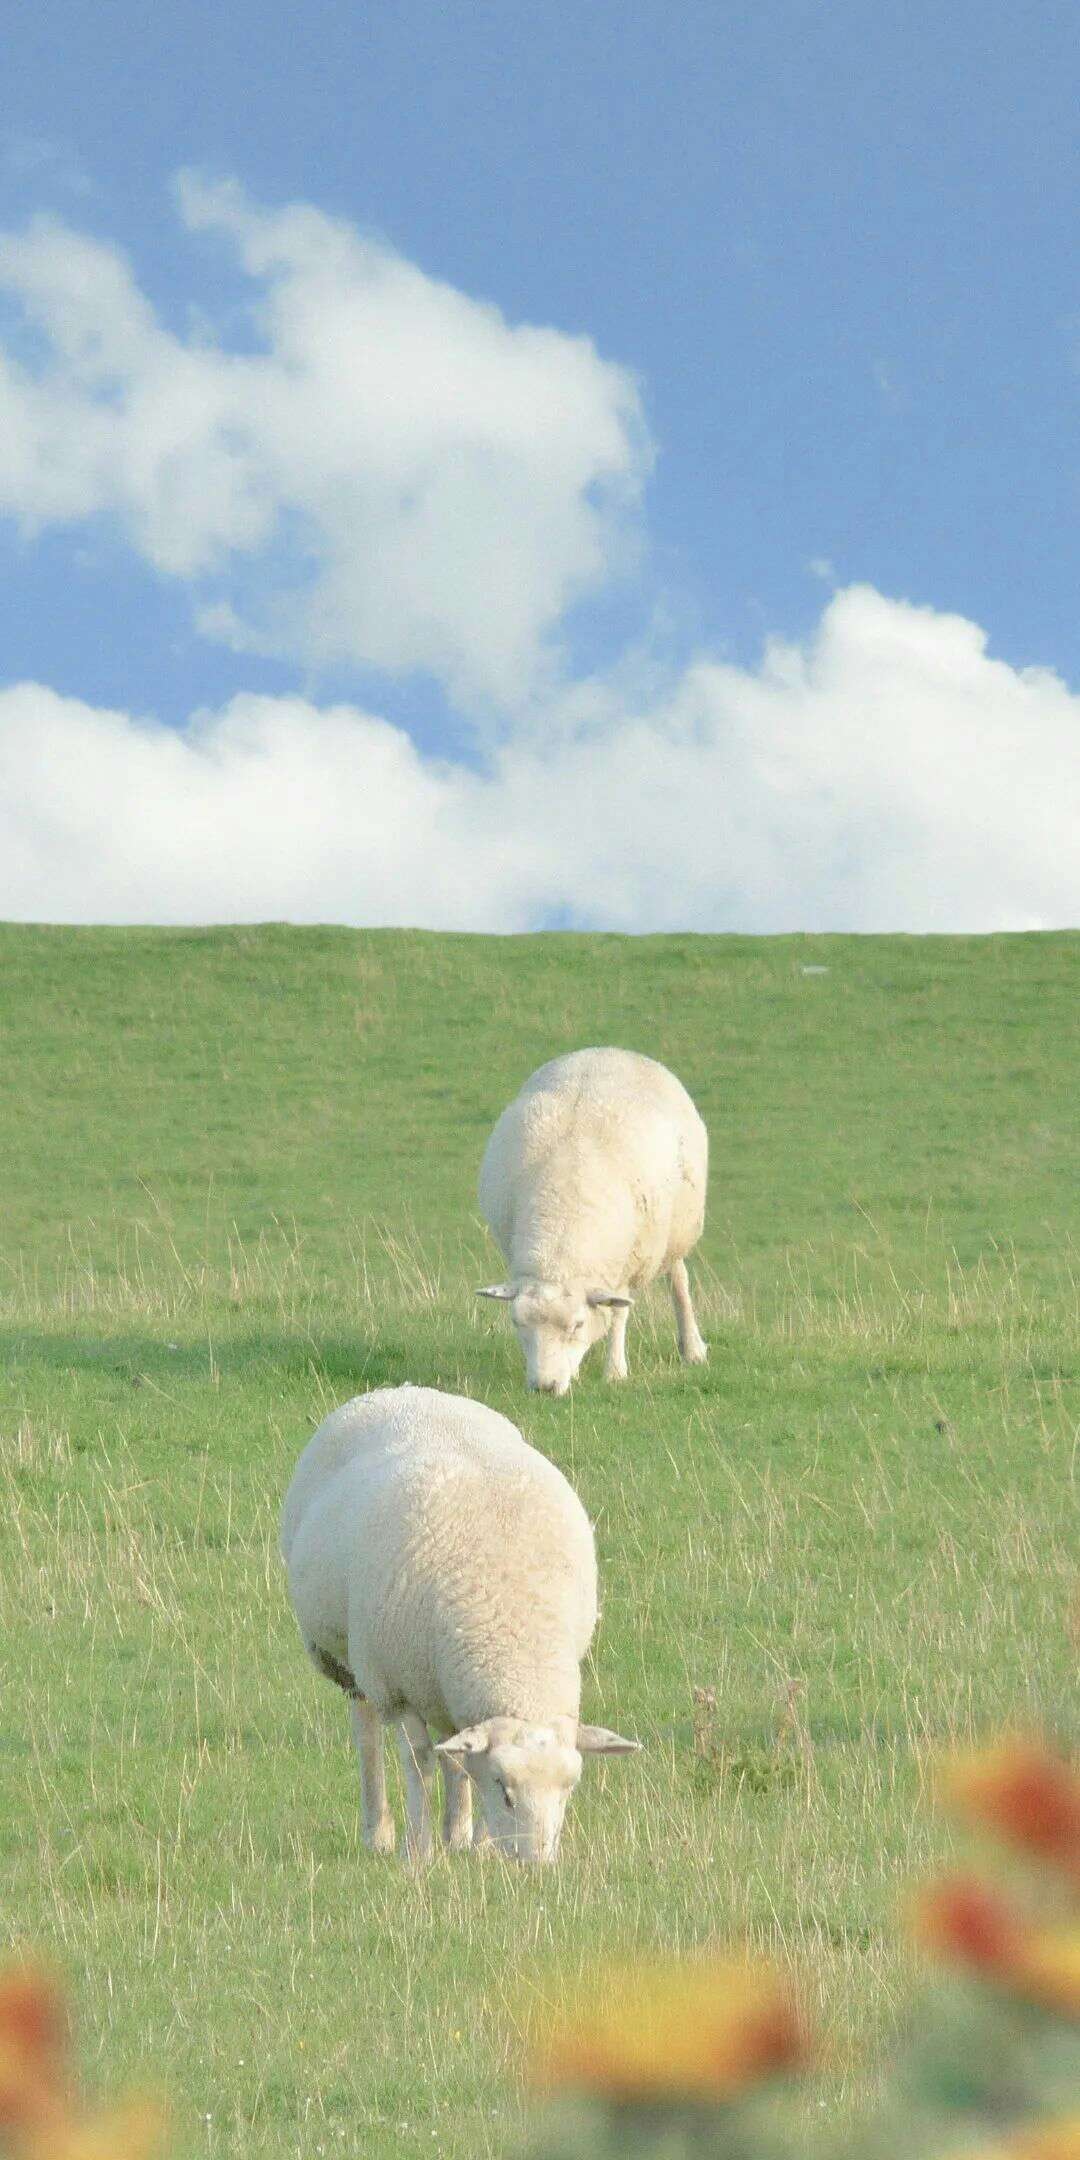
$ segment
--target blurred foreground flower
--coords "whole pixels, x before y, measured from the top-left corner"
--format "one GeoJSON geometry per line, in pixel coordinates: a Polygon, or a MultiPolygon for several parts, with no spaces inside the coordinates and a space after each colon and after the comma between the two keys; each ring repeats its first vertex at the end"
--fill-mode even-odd
{"type": "Polygon", "coordinates": [[[1031,1925],[996,1893],[975,1880],[947,1877],[922,1892],[915,1909],[916,1934],[927,1949],[970,1967],[994,1984],[1072,2020],[1080,2020],[1080,1928],[1056,1930],[1031,1925]]]}
{"type": "Polygon", "coordinates": [[[1061,1930],[1041,1929],[1033,1932],[1025,1946],[1021,1975],[1022,1991],[1059,2015],[1080,2024],[1080,1926],[1061,1930]]]}
{"type": "Polygon", "coordinates": [[[132,2101],[120,2108],[77,2119],[67,2118],[36,2134],[27,2142],[12,2148],[24,2160],[143,2160],[159,2144],[162,2128],[162,2113],[152,2102],[132,2101]]]}
{"type": "Polygon", "coordinates": [[[738,1962],[684,1964],[648,1963],[602,1975],[578,2001],[561,2012],[557,2025],[533,2058],[533,2080],[544,2086],[597,2093],[620,2102],[679,2097],[718,2102],[731,2098],[769,2075],[803,2066],[809,2056],[806,2035],[788,1982],[771,1968],[738,1962]]]}
{"type": "Polygon", "coordinates": [[[67,2022],[59,1991],[47,1975],[35,1968],[11,1968],[0,1974],[0,2145],[13,2146],[59,2117],[66,2103],[67,2022]]]}
{"type": "Polygon", "coordinates": [[[974,1878],[958,1877],[938,1879],[920,1894],[914,1908],[915,1932],[924,1947],[995,1976],[1011,1976],[1020,1957],[1025,1931],[1024,1921],[994,1892],[974,1878]]]}
{"type": "Polygon", "coordinates": [[[134,2101],[119,2110],[88,2116],[77,2113],[73,2107],[68,2070],[68,2023],[61,1995],[53,1979],[38,1968],[12,1968],[0,1973],[0,2153],[14,2155],[16,2160],[144,2160],[158,2142],[162,2126],[161,2110],[150,2102],[134,2101]]]}
{"type": "Polygon", "coordinates": [[[966,2152],[959,2160],[1080,2160],[1080,2114],[1063,2119],[1053,2120],[1030,2128],[1006,2142],[966,2152]]]}
{"type": "Polygon", "coordinates": [[[958,1758],[946,1767],[941,1781],[943,1799],[972,1823],[989,1828],[1013,1846],[1059,1868],[1080,1888],[1080,1776],[1072,1767],[1035,1742],[1009,1741],[974,1755],[958,1758]]]}

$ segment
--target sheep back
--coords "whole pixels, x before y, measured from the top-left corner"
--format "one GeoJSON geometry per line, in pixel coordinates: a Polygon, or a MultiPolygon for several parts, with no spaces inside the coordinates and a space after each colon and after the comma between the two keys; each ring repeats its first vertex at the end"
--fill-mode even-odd
{"type": "Polygon", "coordinates": [[[485,1151],[479,1181],[480,1207],[515,1277],[638,1289],[689,1251],[700,1236],[704,1220],[708,1156],[707,1131],[686,1089],[666,1067],[648,1057],[614,1048],[591,1048],[554,1059],[537,1070],[498,1119],[485,1151]]]}
{"type": "Polygon", "coordinates": [[[284,1503],[280,1541],[304,1644],[350,1671],[359,1690],[386,1716],[408,1707],[446,1733],[499,1714],[545,1723],[579,1713],[579,1667],[596,1621],[596,1569],[592,1531],[579,1499],[555,1465],[529,1446],[511,1422],[481,1403],[407,1385],[361,1396],[334,1411],[320,1426],[301,1457],[284,1503]]]}

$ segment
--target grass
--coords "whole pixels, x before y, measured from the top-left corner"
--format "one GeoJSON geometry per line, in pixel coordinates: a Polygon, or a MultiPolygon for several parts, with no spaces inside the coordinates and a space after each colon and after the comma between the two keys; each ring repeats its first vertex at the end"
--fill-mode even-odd
{"type": "Polygon", "coordinates": [[[936,1751],[1008,1720],[1035,1720],[1076,1741],[1078,1420],[1075,1027],[1080,939],[486,939],[266,928],[203,932],[0,930],[3,1245],[0,1266],[0,1878],[8,1935],[47,1950],[71,1978],[90,2083],[163,2082],[175,2101],[177,2155],[488,2154],[517,2130],[521,2035],[552,1987],[606,1956],[748,1938],[795,1963],[831,2037],[821,2108],[856,2104],[872,2084],[868,2053],[903,2020],[916,1978],[894,1925],[901,1890],[947,1850],[928,1792],[936,1751]],[[586,1714],[646,1739],[641,1759],[588,1765],[555,1874],[440,1860],[422,1877],[364,1854],[344,1712],[301,1657],[275,1551],[278,1504],[298,1450],[326,1408],[365,1387],[407,1378],[478,1395],[511,1415],[574,1479],[597,1523],[605,1610],[586,1684],[586,1714]],[[565,1404],[526,1396],[506,1317],[471,1296],[493,1267],[473,1196],[484,1133],[529,1069],[561,1048],[609,1040],[661,1055],[690,1085],[713,1135],[711,1211],[694,1273],[710,1366],[681,1370],[665,1297],[651,1297],[631,1323],[631,1385],[613,1392],[590,1370],[565,1404]]]}

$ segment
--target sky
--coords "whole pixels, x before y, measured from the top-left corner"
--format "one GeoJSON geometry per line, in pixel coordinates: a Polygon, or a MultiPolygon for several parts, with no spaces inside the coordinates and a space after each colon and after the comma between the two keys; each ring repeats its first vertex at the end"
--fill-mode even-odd
{"type": "Polygon", "coordinates": [[[478,929],[995,931],[1080,924],[1080,643],[1076,535],[1080,464],[1080,53],[1072,4],[953,0],[756,0],[754,5],[488,0],[173,1],[55,0],[7,22],[0,144],[0,915],[19,920],[186,922],[279,919],[478,929]]]}

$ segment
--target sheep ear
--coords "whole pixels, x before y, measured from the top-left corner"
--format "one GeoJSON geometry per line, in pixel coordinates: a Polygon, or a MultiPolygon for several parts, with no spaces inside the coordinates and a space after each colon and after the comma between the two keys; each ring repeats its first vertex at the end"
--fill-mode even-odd
{"type": "Polygon", "coordinates": [[[602,1291],[593,1291],[587,1294],[587,1304],[591,1307],[610,1307],[627,1308],[632,1305],[633,1300],[630,1296],[602,1291]]]}
{"type": "Polygon", "coordinates": [[[442,1755],[459,1756],[469,1756],[480,1755],[488,1751],[490,1743],[489,1729],[485,1724],[463,1729],[449,1738],[436,1744],[435,1752],[442,1755]]]}
{"type": "Polygon", "coordinates": [[[623,1754],[640,1751],[643,1745],[639,1740],[623,1738],[609,1729],[590,1725],[579,1725],[577,1733],[577,1749],[582,1753],[623,1754]]]}
{"type": "Polygon", "coordinates": [[[475,1294],[481,1297],[503,1301],[512,1301],[517,1294],[515,1286],[509,1283],[498,1285],[491,1285],[478,1288],[475,1294]]]}

